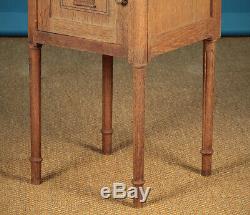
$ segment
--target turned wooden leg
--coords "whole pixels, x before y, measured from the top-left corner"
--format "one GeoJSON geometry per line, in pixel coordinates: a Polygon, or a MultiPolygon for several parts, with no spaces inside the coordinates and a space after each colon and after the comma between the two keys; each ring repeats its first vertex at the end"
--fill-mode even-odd
{"type": "Polygon", "coordinates": [[[207,40],[205,41],[204,42],[204,69],[203,92],[203,126],[202,133],[203,131],[202,138],[202,148],[201,152],[202,156],[202,174],[203,176],[207,176],[211,175],[212,156],[213,152],[212,146],[213,136],[213,117],[214,103],[214,99],[215,65],[215,41],[211,40],[207,40]]]}
{"type": "Polygon", "coordinates": [[[103,103],[102,111],[103,109],[102,118],[103,116],[102,123],[102,146],[103,154],[108,155],[110,155],[112,151],[112,107],[113,87],[113,57],[111,56],[103,55],[102,58],[102,62],[103,66],[102,70],[103,70],[103,103]]]}
{"type": "Polygon", "coordinates": [[[30,106],[31,128],[31,156],[30,160],[31,164],[31,183],[37,185],[41,183],[41,164],[42,160],[41,155],[41,45],[37,44],[30,44],[29,47],[30,69],[29,67],[30,73],[30,106]]]}
{"type": "MultiPolygon", "coordinates": [[[[134,147],[133,154],[133,185],[139,189],[139,187],[143,187],[144,183],[144,135],[145,113],[145,76],[146,66],[144,65],[142,66],[133,66],[133,89],[134,93],[133,98],[133,143],[134,147]]],[[[140,202],[141,198],[141,196],[140,195],[138,199],[134,199],[134,207],[138,208],[142,207],[142,203],[140,202]]]]}

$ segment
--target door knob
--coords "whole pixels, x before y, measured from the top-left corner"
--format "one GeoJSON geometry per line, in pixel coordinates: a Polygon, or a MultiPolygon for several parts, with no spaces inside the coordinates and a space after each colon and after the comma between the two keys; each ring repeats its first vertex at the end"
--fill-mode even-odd
{"type": "Polygon", "coordinates": [[[117,3],[123,5],[121,6],[126,6],[128,4],[128,0],[116,0],[117,3]]]}

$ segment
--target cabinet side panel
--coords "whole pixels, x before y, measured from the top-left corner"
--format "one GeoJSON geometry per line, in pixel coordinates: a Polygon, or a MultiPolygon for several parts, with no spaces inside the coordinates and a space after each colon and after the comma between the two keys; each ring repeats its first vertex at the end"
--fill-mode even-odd
{"type": "Polygon", "coordinates": [[[219,12],[218,7],[220,0],[158,0],[156,4],[156,0],[149,0],[149,4],[148,25],[149,32],[148,36],[149,42],[150,56],[157,55],[198,41],[213,37],[215,31],[218,27],[217,20],[219,20],[218,16],[219,12]]]}
{"type": "Polygon", "coordinates": [[[150,32],[151,36],[168,32],[173,31],[179,28],[187,26],[206,19],[210,18],[211,14],[211,5],[212,0],[167,0],[169,1],[163,0],[158,0],[157,2],[154,0],[149,0],[149,22],[150,32]]]}

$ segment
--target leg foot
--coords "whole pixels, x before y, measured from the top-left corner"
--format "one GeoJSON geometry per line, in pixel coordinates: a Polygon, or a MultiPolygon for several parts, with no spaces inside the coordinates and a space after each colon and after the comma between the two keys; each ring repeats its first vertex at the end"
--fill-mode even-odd
{"type": "Polygon", "coordinates": [[[31,183],[37,185],[41,183],[41,164],[42,160],[41,155],[41,45],[37,44],[30,44],[29,46],[30,66],[29,71],[30,69],[30,106],[31,128],[31,156],[30,160],[31,164],[31,183]]]}
{"type": "Polygon", "coordinates": [[[142,197],[140,192],[139,189],[141,186],[142,188],[145,182],[143,181],[135,181],[133,180],[132,182],[134,186],[135,187],[137,188],[138,196],[138,198],[134,199],[133,200],[134,208],[141,208],[143,207],[143,203],[141,201],[142,197]]]}
{"type": "Polygon", "coordinates": [[[203,115],[202,144],[202,148],[201,152],[202,156],[202,174],[203,176],[207,176],[211,175],[212,157],[213,151],[212,147],[213,135],[213,121],[214,99],[214,93],[215,71],[215,41],[211,40],[207,40],[205,41],[204,42],[204,69],[203,92],[203,115]]]}
{"type": "MultiPolygon", "coordinates": [[[[134,92],[133,101],[133,143],[134,147],[133,154],[133,182],[134,186],[138,188],[143,186],[144,182],[144,135],[145,113],[145,76],[146,66],[144,65],[142,66],[133,66],[133,88],[134,92]]],[[[140,195],[138,199],[134,199],[134,207],[139,208],[143,206],[144,205],[140,202],[141,198],[140,195]]]]}
{"type": "Polygon", "coordinates": [[[111,56],[103,55],[102,58],[103,68],[102,66],[103,74],[103,106],[102,108],[103,112],[102,117],[103,115],[102,126],[102,148],[103,154],[108,155],[112,154],[112,107],[113,87],[113,57],[111,56]]]}

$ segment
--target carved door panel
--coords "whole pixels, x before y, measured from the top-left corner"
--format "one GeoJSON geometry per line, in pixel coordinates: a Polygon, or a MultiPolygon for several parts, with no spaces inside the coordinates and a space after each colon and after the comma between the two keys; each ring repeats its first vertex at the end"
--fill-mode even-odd
{"type": "Polygon", "coordinates": [[[113,43],[121,43],[120,39],[117,35],[121,34],[120,29],[121,29],[118,16],[118,6],[114,0],[38,0],[38,30],[83,38],[104,42],[113,43]]]}

